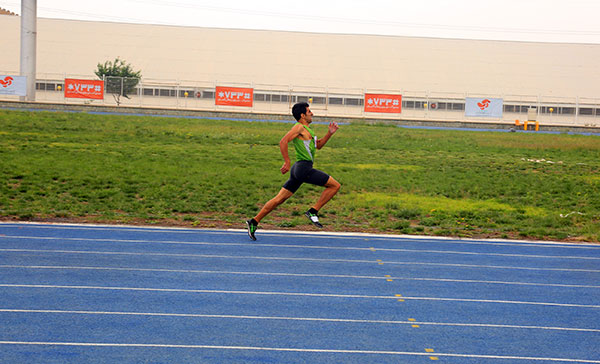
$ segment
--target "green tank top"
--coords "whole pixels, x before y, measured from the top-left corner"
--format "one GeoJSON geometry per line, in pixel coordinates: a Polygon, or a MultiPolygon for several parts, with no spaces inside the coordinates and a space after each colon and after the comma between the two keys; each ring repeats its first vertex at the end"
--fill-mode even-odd
{"type": "Polygon", "coordinates": [[[305,160],[314,162],[314,158],[316,150],[316,145],[317,137],[311,129],[305,125],[301,124],[311,135],[311,139],[307,140],[302,140],[298,138],[293,139],[293,144],[295,148],[296,161],[305,160]]]}

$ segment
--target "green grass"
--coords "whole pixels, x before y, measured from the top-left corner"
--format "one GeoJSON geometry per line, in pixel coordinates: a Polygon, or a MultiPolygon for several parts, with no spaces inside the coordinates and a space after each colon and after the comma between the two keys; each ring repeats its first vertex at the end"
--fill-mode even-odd
{"type": "MultiPolygon", "coordinates": [[[[174,225],[206,227],[243,227],[242,220],[255,214],[265,202],[276,194],[287,177],[280,174],[281,158],[277,142],[292,125],[281,123],[257,123],[176,118],[9,111],[0,109],[0,217],[4,219],[174,225]]],[[[326,147],[317,153],[316,167],[334,176],[342,185],[340,193],[321,211],[327,230],[434,235],[588,241],[600,241],[600,138],[596,136],[403,129],[390,125],[353,125],[342,126],[326,147]]],[[[261,225],[267,228],[311,229],[302,214],[319,196],[321,188],[305,185],[292,198],[266,218],[261,225]]],[[[326,132],[326,125],[313,125],[318,136],[326,132]]]]}

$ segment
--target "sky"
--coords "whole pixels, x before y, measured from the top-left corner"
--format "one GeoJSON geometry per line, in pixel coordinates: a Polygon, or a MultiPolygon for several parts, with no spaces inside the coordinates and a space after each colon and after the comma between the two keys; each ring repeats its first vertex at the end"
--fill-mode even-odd
{"type": "MultiPolygon", "coordinates": [[[[571,0],[567,1],[537,0],[333,0],[304,0],[300,1],[270,0],[236,0],[218,1],[196,0],[109,0],[97,1],[75,0],[37,0],[38,17],[133,23],[221,28],[275,30],[327,33],[393,35],[400,36],[496,40],[600,44],[600,0],[571,0]]],[[[21,0],[0,0],[0,7],[21,14],[21,0]]]]}

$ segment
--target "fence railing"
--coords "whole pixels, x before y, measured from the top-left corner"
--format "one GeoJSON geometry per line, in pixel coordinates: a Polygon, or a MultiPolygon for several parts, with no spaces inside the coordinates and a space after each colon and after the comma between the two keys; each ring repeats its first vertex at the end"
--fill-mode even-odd
{"type": "MultiPolygon", "coordinates": [[[[38,78],[36,88],[36,101],[71,104],[88,104],[110,106],[127,106],[140,107],[270,114],[290,114],[291,106],[298,101],[308,101],[317,116],[327,116],[389,120],[460,121],[487,123],[507,123],[514,124],[516,120],[527,121],[533,115],[541,125],[600,127],[600,98],[580,97],[562,97],[538,95],[498,95],[405,90],[377,90],[354,88],[336,88],[293,85],[276,85],[220,82],[186,81],[150,79],[141,79],[127,97],[111,97],[111,94],[122,94],[131,80],[114,78],[105,81],[105,97],[101,100],[66,98],[64,94],[64,78],[96,79],[92,76],[52,75],[43,75],[46,77],[38,78]],[[465,113],[465,102],[468,97],[480,97],[501,98],[503,102],[502,118],[467,117],[465,113]],[[216,86],[244,87],[254,89],[252,107],[223,106],[215,104],[216,86]],[[381,113],[365,112],[364,101],[365,93],[373,93],[402,95],[402,108],[400,113],[381,113]]],[[[0,99],[7,100],[18,99],[18,97],[7,95],[0,95],[0,99]]]]}

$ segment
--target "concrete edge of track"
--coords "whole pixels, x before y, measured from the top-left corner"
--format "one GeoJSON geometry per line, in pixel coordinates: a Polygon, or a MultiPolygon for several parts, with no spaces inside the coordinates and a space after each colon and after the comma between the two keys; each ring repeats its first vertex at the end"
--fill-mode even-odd
{"type": "MultiPolygon", "coordinates": [[[[439,240],[474,242],[490,242],[542,244],[547,244],[570,245],[600,247],[600,243],[568,242],[537,240],[501,239],[487,238],[469,238],[438,236],[418,235],[393,234],[349,232],[313,231],[289,230],[263,230],[261,229],[259,233],[273,235],[273,234],[302,235],[341,236],[366,237],[400,239],[428,240],[432,239],[439,240]]],[[[246,232],[246,229],[222,228],[209,228],[181,227],[150,225],[105,224],[83,223],[53,222],[15,221],[10,221],[0,220],[0,226],[10,224],[67,226],[115,228],[150,229],[173,230],[191,230],[239,232],[246,232]]]]}

